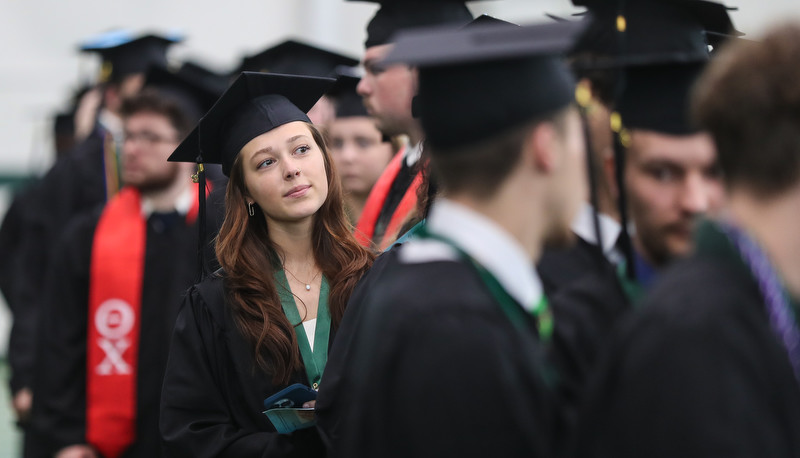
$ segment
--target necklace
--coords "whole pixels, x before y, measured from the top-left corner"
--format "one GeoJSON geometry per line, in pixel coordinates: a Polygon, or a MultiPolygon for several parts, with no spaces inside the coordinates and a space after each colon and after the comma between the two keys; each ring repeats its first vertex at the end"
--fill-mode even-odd
{"type": "Polygon", "coordinates": [[[284,265],[283,269],[288,273],[297,281],[304,285],[306,291],[310,291],[311,289],[311,283],[316,279],[320,272],[319,269],[312,279],[308,282],[301,281],[291,272],[287,270],[284,265]]]}

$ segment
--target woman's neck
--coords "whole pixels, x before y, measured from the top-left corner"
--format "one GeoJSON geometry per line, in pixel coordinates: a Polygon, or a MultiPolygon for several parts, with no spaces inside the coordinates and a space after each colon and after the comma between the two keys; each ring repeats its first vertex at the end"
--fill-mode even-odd
{"type": "Polygon", "coordinates": [[[271,240],[278,250],[284,266],[302,272],[313,270],[316,264],[314,259],[312,242],[313,218],[308,218],[302,221],[289,223],[285,222],[268,221],[269,231],[271,240]]]}

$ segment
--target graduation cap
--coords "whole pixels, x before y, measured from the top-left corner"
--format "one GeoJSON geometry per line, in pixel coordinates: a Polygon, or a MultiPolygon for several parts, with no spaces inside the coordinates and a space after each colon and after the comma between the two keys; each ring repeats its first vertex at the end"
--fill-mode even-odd
{"type": "Polygon", "coordinates": [[[380,8],[367,26],[367,38],[365,42],[366,48],[389,43],[395,33],[401,30],[422,27],[449,24],[456,26],[463,26],[473,20],[473,16],[466,6],[464,0],[349,0],[353,1],[363,1],[380,4],[380,8]]]}
{"type": "Polygon", "coordinates": [[[574,79],[560,57],[573,43],[584,24],[576,22],[561,22],[527,27],[509,27],[505,25],[477,26],[455,30],[442,28],[405,32],[398,35],[385,63],[406,63],[419,68],[419,87],[416,103],[427,142],[437,150],[451,151],[461,146],[488,139],[510,129],[565,107],[574,101],[574,79]]]}
{"type": "Polygon", "coordinates": [[[149,68],[146,74],[144,86],[157,90],[160,95],[170,98],[177,103],[185,114],[196,122],[212,107],[223,91],[189,71],[171,71],[166,68],[155,66],[149,68]]]}
{"type": "Polygon", "coordinates": [[[360,63],[357,59],[312,45],[291,39],[280,43],[256,54],[244,58],[237,70],[237,74],[246,71],[325,77],[329,77],[335,74],[338,66],[354,66],[360,63]]]}
{"type": "Polygon", "coordinates": [[[708,43],[717,43],[725,36],[741,34],[735,30],[728,14],[728,8],[716,2],[701,0],[641,0],[626,2],[615,0],[573,0],[574,5],[587,7],[589,15],[589,26],[572,51],[578,67],[592,67],[638,65],[660,62],[694,62],[709,59],[708,43]]]}
{"type": "Polygon", "coordinates": [[[190,134],[169,157],[169,161],[186,162],[204,162],[222,165],[223,173],[228,177],[235,158],[244,145],[254,138],[284,124],[295,121],[310,122],[306,114],[333,83],[335,79],[327,78],[243,72],[233,83],[206,114],[190,134]]]}
{"type": "Polygon", "coordinates": [[[178,74],[183,75],[196,81],[217,93],[217,99],[228,88],[231,82],[228,75],[213,70],[203,65],[196,61],[188,60],[182,63],[177,72],[178,74]]]}
{"type": "Polygon", "coordinates": [[[626,85],[617,103],[616,110],[621,115],[622,125],[627,129],[642,129],[674,135],[688,135],[698,131],[691,124],[689,118],[689,103],[691,88],[705,66],[703,62],[697,63],[678,63],[630,67],[625,69],[626,85]]]}
{"type": "Polygon", "coordinates": [[[98,53],[103,60],[100,81],[104,82],[109,81],[119,82],[127,75],[146,72],[152,66],[167,67],[166,51],[170,45],[182,41],[182,37],[175,35],[161,35],[151,34],[135,37],[128,31],[118,30],[99,35],[91,38],[80,45],[80,51],[98,53]]]}
{"type": "Polygon", "coordinates": [[[370,116],[367,111],[363,103],[362,97],[357,92],[356,88],[361,78],[350,74],[342,74],[337,78],[336,82],[330,90],[327,95],[331,97],[334,105],[336,118],[355,117],[370,116]]]}
{"type": "Polygon", "coordinates": [[[486,14],[482,14],[467,24],[465,27],[485,26],[494,25],[517,26],[520,25],[499,19],[494,17],[486,14]]]}

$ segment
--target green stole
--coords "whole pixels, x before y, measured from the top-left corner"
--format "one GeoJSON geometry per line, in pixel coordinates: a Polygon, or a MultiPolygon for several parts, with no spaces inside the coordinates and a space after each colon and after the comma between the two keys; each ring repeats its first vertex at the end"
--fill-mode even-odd
{"type": "Polygon", "coordinates": [[[274,276],[277,286],[278,293],[284,313],[295,330],[299,348],[308,380],[313,390],[318,390],[327,359],[331,320],[328,305],[329,285],[324,275],[322,276],[319,297],[313,352],[310,346],[306,332],[301,319],[295,299],[283,270],[275,270],[274,276]]]}
{"type": "Polygon", "coordinates": [[[502,311],[515,327],[521,330],[527,328],[527,313],[535,318],[539,339],[545,343],[549,342],[553,332],[553,317],[546,296],[543,294],[531,309],[526,309],[510,295],[497,279],[481,264],[462,249],[458,244],[446,237],[439,234],[433,233],[423,226],[416,231],[417,237],[437,240],[450,246],[459,254],[462,259],[469,261],[476,270],[479,276],[502,311]]]}

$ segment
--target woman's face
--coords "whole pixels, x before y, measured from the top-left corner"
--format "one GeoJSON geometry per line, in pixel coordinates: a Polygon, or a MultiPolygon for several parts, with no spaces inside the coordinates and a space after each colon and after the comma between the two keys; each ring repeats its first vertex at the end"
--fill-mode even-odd
{"type": "Polygon", "coordinates": [[[377,128],[374,120],[369,117],[360,116],[352,117],[338,118],[329,123],[328,128],[331,155],[340,177],[344,193],[355,195],[367,195],[393,156],[391,143],[382,141],[382,135],[377,128]]]}
{"type": "Polygon", "coordinates": [[[313,216],[326,201],[328,190],[328,184],[322,149],[314,140],[311,131],[305,123],[298,121],[282,125],[251,140],[240,151],[243,175],[249,201],[255,202],[261,209],[268,221],[287,222],[296,222],[313,216]]]}

